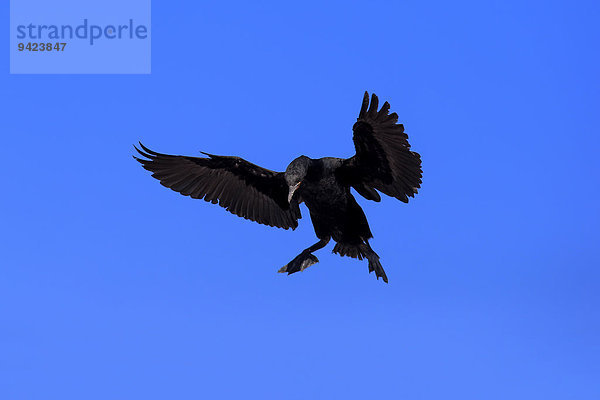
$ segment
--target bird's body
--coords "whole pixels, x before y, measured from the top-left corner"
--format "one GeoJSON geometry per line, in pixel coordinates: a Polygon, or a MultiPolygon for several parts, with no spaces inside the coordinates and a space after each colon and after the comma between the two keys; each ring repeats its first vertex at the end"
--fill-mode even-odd
{"type": "Polygon", "coordinates": [[[290,163],[285,172],[274,172],[250,163],[238,157],[227,157],[208,154],[209,158],[167,155],[155,152],[142,145],[142,150],[138,150],[146,159],[135,158],[164,185],[184,195],[218,204],[235,214],[260,223],[286,229],[295,229],[301,216],[299,206],[303,201],[309,210],[314,229],[319,241],[302,252],[279,271],[290,274],[304,269],[319,261],[312,253],[323,247],[332,239],[336,242],[333,251],[339,255],[368,260],[370,271],[375,271],[377,278],[381,277],[387,283],[387,277],[379,261],[379,256],[371,249],[368,240],[373,237],[364,213],[351,192],[351,187],[368,200],[380,201],[379,191],[405,202],[417,192],[421,182],[421,162],[419,154],[411,151],[402,125],[397,123],[397,114],[388,114],[389,106],[387,102],[378,111],[378,98],[373,94],[369,108],[369,94],[365,93],[358,121],[353,127],[356,155],[347,159],[328,157],[317,159],[301,156],[290,163]]]}
{"type": "Polygon", "coordinates": [[[368,238],[372,237],[366,218],[351,192],[350,187],[341,182],[336,175],[337,168],[342,164],[343,159],[333,158],[324,158],[311,160],[307,175],[298,191],[299,198],[305,203],[310,212],[312,221],[318,238],[331,237],[337,242],[348,242],[352,240],[356,240],[360,237],[368,238]]]}

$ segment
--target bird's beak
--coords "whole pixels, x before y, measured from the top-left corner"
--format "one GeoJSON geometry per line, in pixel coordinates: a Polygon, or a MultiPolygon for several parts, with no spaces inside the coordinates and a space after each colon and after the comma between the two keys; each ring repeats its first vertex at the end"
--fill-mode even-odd
{"type": "Polygon", "coordinates": [[[289,203],[291,203],[291,201],[295,192],[298,188],[302,182],[303,181],[301,181],[296,184],[297,185],[291,186],[289,187],[288,202],[289,203]]]}

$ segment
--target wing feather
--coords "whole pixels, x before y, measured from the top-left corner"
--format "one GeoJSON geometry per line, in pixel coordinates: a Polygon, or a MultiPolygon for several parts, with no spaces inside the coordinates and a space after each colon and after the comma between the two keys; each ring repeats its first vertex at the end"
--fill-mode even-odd
{"type": "Polygon", "coordinates": [[[408,202],[408,197],[414,197],[420,187],[422,180],[421,158],[419,154],[410,150],[410,145],[402,124],[397,124],[398,117],[396,113],[389,114],[390,104],[386,101],[378,111],[379,99],[374,93],[369,101],[369,94],[365,92],[357,121],[353,127],[353,139],[356,150],[356,155],[344,161],[338,172],[339,176],[346,182],[351,185],[362,195],[370,200],[379,201],[380,197],[374,195],[376,189],[387,195],[394,197],[404,202],[408,202]]]}
{"type": "Polygon", "coordinates": [[[287,201],[288,188],[282,173],[269,170],[258,166],[238,157],[219,156],[205,153],[208,157],[194,157],[162,154],[149,149],[140,143],[141,149],[135,148],[143,158],[133,157],[164,186],[187,196],[220,205],[233,214],[266,225],[287,229],[295,229],[301,216],[298,204],[295,200],[289,205],[287,201]]]}

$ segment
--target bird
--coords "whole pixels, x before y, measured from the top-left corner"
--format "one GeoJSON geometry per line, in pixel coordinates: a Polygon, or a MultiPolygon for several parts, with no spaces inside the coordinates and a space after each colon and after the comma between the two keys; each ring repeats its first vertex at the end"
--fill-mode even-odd
{"type": "Polygon", "coordinates": [[[233,214],[268,226],[295,230],[301,217],[300,204],[304,203],[308,209],[318,242],[305,249],[278,271],[289,275],[306,269],[320,261],[313,253],[327,245],[332,238],[335,242],[333,253],[368,261],[369,273],[374,272],[377,279],[388,283],[388,278],[381,264],[379,255],[371,248],[369,241],[373,236],[364,212],[351,192],[351,188],[367,200],[381,202],[380,192],[406,203],[417,194],[422,182],[421,154],[411,150],[403,124],[399,124],[397,113],[389,113],[390,105],[387,101],[379,109],[379,98],[365,91],[357,120],[353,126],[353,138],[356,154],[349,158],[326,157],[315,159],[302,155],[293,160],[283,172],[272,171],[235,156],[224,156],[201,152],[204,156],[198,157],[157,153],[139,142],[140,148],[134,146],[139,155],[133,157],[163,185],[183,195],[217,204],[233,214]]]}

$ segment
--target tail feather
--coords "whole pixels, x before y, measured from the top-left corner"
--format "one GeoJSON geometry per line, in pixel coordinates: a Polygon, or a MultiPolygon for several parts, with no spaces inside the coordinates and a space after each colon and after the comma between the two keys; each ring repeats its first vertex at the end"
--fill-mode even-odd
{"type": "Polygon", "coordinates": [[[365,244],[361,243],[357,245],[354,244],[342,243],[337,242],[333,248],[332,252],[340,255],[341,256],[345,256],[353,258],[357,258],[361,260],[367,256],[365,244]]]}

